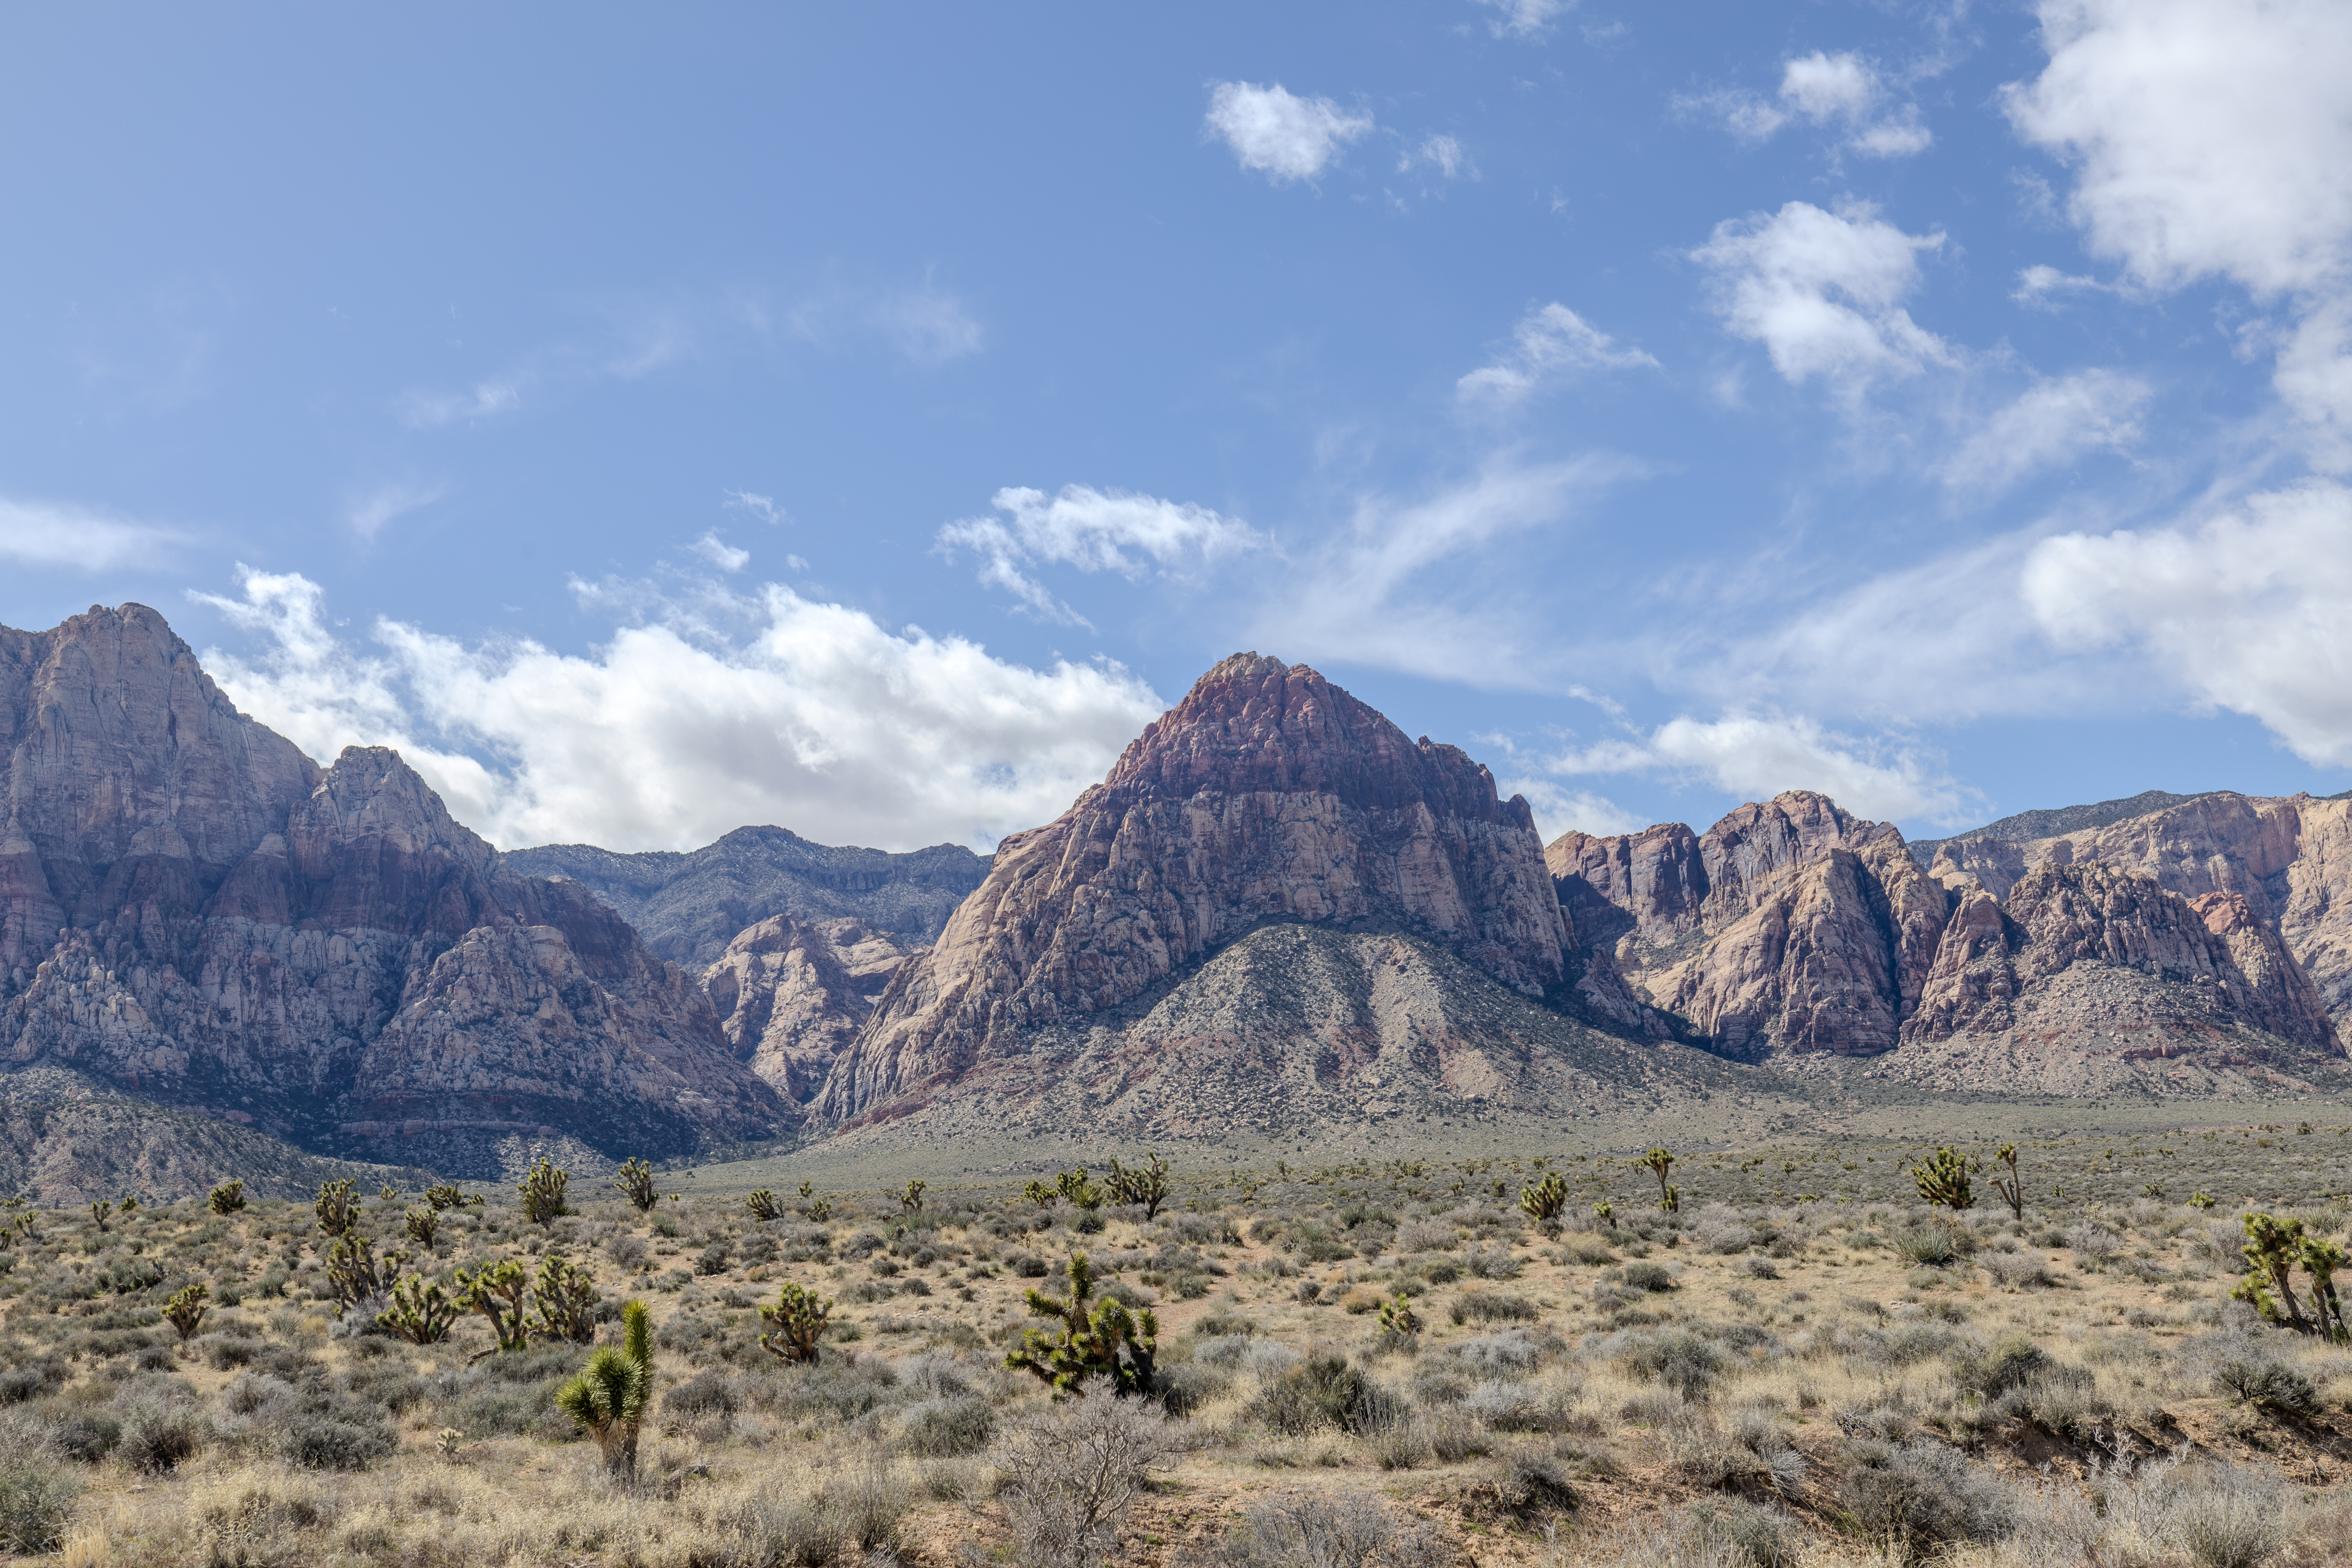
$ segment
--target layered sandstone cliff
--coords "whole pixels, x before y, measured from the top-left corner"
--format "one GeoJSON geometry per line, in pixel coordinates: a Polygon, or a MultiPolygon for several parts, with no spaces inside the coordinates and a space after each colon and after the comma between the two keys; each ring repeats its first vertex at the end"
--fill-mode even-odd
{"type": "MultiPolygon", "coordinates": [[[[957,1079],[991,1058],[1017,1056],[1033,1031],[1076,1022],[1133,1001],[1257,928],[1277,921],[1423,936],[1499,984],[1532,998],[1571,979],[1562,951],[1571,942],[1525,801],[1498,799],[1489,773],[1453,746],[1411,741],[1385,719],[1310,668],[1246,653],[1222,662],[1128,748],[1108,775],[1051,825],[1003,841],[982,887],[956,910],[934,951],[898,973],[864,1034],[834,1068],[815,1104],[829,1118],[852,1118],[896,1098],[957,1079]]],[[[1608,994],[1606,965],[1582,977],[1589,990],[1608,994]]]]}
{"type": "Polygon", "coordinates": [[[853,918],[812,922],[779,914],[740,931],[703,973],[702,985],[720,1016],[720,1028],[741,1059],[781,1093],[803,1103],[819,1090],[831,1068],[871,1017],[876,1003],[898,970],[922,949],[909,948],[894,934],[853,918]]]}
{"type": "Polygon", "coordinates": [[[688,1149],[703,1139],[762,1136],[798,1120],[790,1107],[733,1058],[708,998],[684,973],[655,958],[620,918],[577,886],[516,876],[390,751],[353,748],[323,772],[281,738],[236,712],[156,613],[131,605],[92,611],[47,633],[0,632],[0,708],[8,814],[0,833],[0,1060],[19,1072],[63,1068],[94,1083],[246,1121],[315,1145],[343,1146],[406,1134],[567,1133],[593,1147],[649,1152],[688,1149]]]}
{"type": "MultiPolygon", "coordinates": [[[[2260,882],[2253,867],[2285,867],[2278,814],[2242,833],[2247,864],[2147,851],[2149,824],[2085,814],[2078,837],[2143,846],[2142,860],[2170,860],[2170,879],[2105,861],[2075,867],[2076,839],[2058,838],[2027,848],[2005,840],[1947,840],[1926,873],[1893,827],[1855,819],[1817,794],[1793,792],[1733,811],[1702,836],[1676,824],[1615,837],[1567,834],[1546,855],[1580,929],[1607,942],[1620,970],[1692,1037],[1740,1059],[1930,1048],[1947,1087],[1990,1087],[2023,1067],[2039,1091],[2080,1092],[2121,1081],[2085,1062],[2208,1051],[2308,1057],[2339,1056],[2323,994],[2276,921],[2239,887],[2260,882]],[[2034,1056],[2064,1055],[2063,1068],[2034,1056]]],[[[2211,825],[2234,796],[2174,800],[2163,814],[2211,825]]]]}

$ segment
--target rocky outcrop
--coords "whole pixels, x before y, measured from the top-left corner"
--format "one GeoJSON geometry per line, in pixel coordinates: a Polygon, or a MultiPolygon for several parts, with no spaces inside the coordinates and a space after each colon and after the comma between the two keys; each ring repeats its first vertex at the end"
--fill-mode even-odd
{"type": "Polygon", "coordinates": [[[632,1152],[686,1150],[707,1139],[761,1137],[797,1123],[794,1110],[731,1057],[707,996],[583,888],[515,875],[389,750],[352,748],[323,773],[283,740],[235,711],[158,615],[136,605],[79,616],[46,634],[0,633],[0,720],[6,721],[7,850],[0,993],[0,1059],[19,1074],[60,1068],[95,1084],[235,1118],[303,1142],[399,1160],[401,1131],[542,1131],[632,1152]]]}
{"type": "Polygon", "coordinates": [[[856,919],[806,921],[778,914],[740,931],[701,977],[704,989],[719,1014],[720,1028],[741,1059],[781,1093],[803,1103],[815,1094],[836,1059],[862,1030],[892,975],[917,952],[892,934],[856,919]]]}
{"type": "Polygon", "coordinates": [[[904,853],[814,844],[782,827],[747,826],[695,852],[618,853],[585,845],[561,845],[510,851],[503,857],[509,868],[530,877],[564,877],[584,885],[623,915],[658,955],[698,971],[716,962],[738,933],[775,915],[788,914],[803,922],[854,919],[909,946],[934,942],[958,903],[982,884],[989,860],[961,846],[942,845],[904,853]]]}
{"type": "Polygon", "coordinates": [[[2332,1050],[2333,1033],[2309,976],[2287,955],[2275,930],[2256,920],[2242,898],[2209,893],[2194,904],[2163,889],[2155,879],[2099,863],[2040,867],[2013,886],[2004,901],[1979,889],[1967,893],[1944,935],[1919,1005],[1905,1029],[1906,1038],[1935,1042],[1961,1033],[1995,1034],[2019,1026],[2042,984],[2079,964],[2133,971],[2182,993],[2170,1006],[2173,1014],[2224,1026],[2241,1024],[2317,1053],[2332,1050]]]}
{"type": "Polygon", "coordinates": [[[1748,1060],[1780,1052],[1867,1055],[1891,1048],[1932,963],[1950,900],[1913,861],[1895,828],[1853,817],[1817,793],[1795,791],[1735,810],[1701,836],[1679,823],[1610,838],[1570,833],[1547,847],[1546,860],[1580,935],[1606,950],[1627,981],[1717,1050],[1748,1060]]]}
{"type": "Polygon", "coordinates": [[[1524,799],[1498,800],[1490,773],[1454,747],[1408,739],[1384,718],[1307,668],[1245,653],[1222,662],[1128,748],[1109,774],[1052,825],[1003,840],[982,887],[957,910],[933,952],[898,972],[859,1041],[837,1063],[816,1103],[826,1117],[852,1118],[898,1097],[958,1079],[994,1058],[1022,1055],[1026,1036],[1128,1004],[1253,931],[1273,922],[1416,934],[1439,944],[1500,984],[1532,998],[1571,979],[1562,951],[1570,937],[1524,799]]]}
{"type": "MultiPolygon", "coordinates": [[[[2103,808],[2074,808],[2095,818],[2090,825],[2040,837],[2010,837],[1989,829],[1941,842],[1931,873],[1954,887],[1979,887],[1998,899],[2038,866],[2099,862],[2153,878],[2167,889],[2193,900],[2216,892],[2242,898],[2253,921],[2274,922],[2287,950],[2309,973],[2331,1017],[2340,1024],[2352,1014],[2352,800],[2300,795],[2266,798],[2221,792],[2177,798],[2153,811],[2115,818],[2103,808]]],[[[2063,814],[2029,814],[2063,822],[2063,814]]]]}

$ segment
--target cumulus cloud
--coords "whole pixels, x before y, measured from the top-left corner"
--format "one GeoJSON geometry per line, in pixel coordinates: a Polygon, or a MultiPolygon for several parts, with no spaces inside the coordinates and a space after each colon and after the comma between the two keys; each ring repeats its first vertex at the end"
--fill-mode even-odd
{"type": "Polygon", "coordinates": [[[2240,506],[2192,527],[2058,535],[2037,543],[2024,563],[2021,595],[2044,632],[2062,650],[2126,650],[2170,677],[2200,705],[2252,715],[2278,735],[2298,756],[2316,764],[2352,764],[2352,492],[2329,480],[2313,481],[2250,497],[2240,506]]]}
{"type": "Polygon", "coordinates": [[[2005,110],[2021,135],[2074,165],[2075,181],[2067,206],[2094,253],[2116,259],[2140,288],[2169,290],[2203,279],[2227,279],[2304,318],[2278,361],[2276,389],[2313,432],[2315,461],[2333,470],[2352,466],[2352,98],[2343,88],[2352,70],[2352,10],[2335,0],[2276,0],[2259,5],[2217,5],[2209,0],[2044,0],[2039,10],[2050,62],[2037,78],[2005,89],[2005,110]]]}
{"type": "Polygon", "coordinates": [[[1871,157],[1890,158],[1916,155],[1934,143],[1915,103],[1893,101],[1892,88],[1879,68],[1858,54],[1816,52],[1786,61],[1776,99],[1769,100],[1751,91],[1736,89],[1676,100],[1678,109],[1718,118],[1740,140],[1761,142],[1798,120],[1841,132],[1843,148],[1871,157]]]}
{"type": "Polygon", "coordinates": [[[1371,116],[1349,114],[1330,99],[1296,97],[1277,83],[1265,88],[1243,80],[1214,83],[1204,128],[1226,142],[1244,170],[1263,172],[1276,183],[1311,180],[1336,158],[1342,148],[1370,132],[1375,124],[1371,116]]]}
{"type": "Polygon", "coordinates": [[[2083,453],[2095,450],[2124,451],[2137,444],[2142,435],[2140,418],[2152,395],[2148,384],[2140,379],[2101,369],[2042,382],[1991,416],[1945,463],[1941,473],[1947,483],[1963,489],[1999,489],[2041,469],[2060,465],[2083,453]]]}
{"type": "Polygon", "coordinates": [[[1123,745],[1166,706],[1143,682],[1116,664],[1020,667],[961,638],[887,629],[856,609],[808,600],[772,584],[738,600],[744,634],[716,639],[688,615],[623,627],[590,656],[565,655],[528,640],[467,646],[405,622],[377,620],[369,649],[342,641],[328,625],[321,589],[299,575],[246,573],[238,598],[196,595],[266,642],[252,658],[207,648],[204,661],[237,705],[326,762],[348,743],[394,744],[443,795],[456,816],[502,846],[582,840],[618,849],[691,848],[744,824],[776,823],[822,842],[906,848],[945,840],[986,847],[1004,833],[1048,821],[1106,771],[1123,745]]]}
{"type": "Polygon", "coordinates": [[[1554,665],[1559,657],[1551,605],[1513,602],[1519,577],[1488,552],[1506,539],[1573,521],[1584,504],[1617,484],[1649,471],[1641,463],[1614,454],[1592,454],[1558,462],[1528,463],[1508,452],[1494,458],[1474,477],[1413,501],[1378,492],[1360,499],[1350,517],[1264,597],[1252,635],[1317,658],[1341,659],[1478,685],[1556,686],[1554,665]]]}
{"type": "Polygon", "coordinates": [[[751,561],[749,551],[729,545],[719,537],[716,530],[708,531],[689,547],[699,556],[720,570],[730,574],[740,572],[751,561]]]}
{"type": "Polygon", "coordinates": [[[981,582],[1010,590],[1037,615],[1066,624],[1087,624],[1031,574],[1030,568],[1042,563],[1063,563],[1085,572],[1113,571],[1134,581],[1153,568],[1183,574],[1241,552],[1267,547],[1272,542],[1243,521],[1195,504],[1073,484],[1053,496],[1034,489],[1008,486],[992,497],[992,506],[1003,516],[977,517],[952,521],[938,531],[938,545],[946,552],[969,549],[983,557],[981,582]]]}
{"type": "Polygon", "coordinates": [[[1794,384],[1817,375],[1851,392],[1879,377],[1910,375],[1929,363],[1951,363],[1953,356],[1944,342],[1914,322],[1900,303],[1920,281],[1916,253],[1941,247],[1943,235],[1909,236],[1859,204],[1832,214],[1805,202],[1789,202],[1777,213],[1719,223],[1708,243],[1690,254],[1716,272],[1717,307],[1732,332],[1764,344],[1778,372],[1794,384]]]}
{"type": "Polygon", "coordinates": [[[1557,19],[1573,8],[1574,0],[1476,0],[1479,4],[1501,14],[1489,19],[1488,26],[1496,37],[1536,37],[1547,33],[1557,19]]]}
{"type": "Polygon", "coordinates": [[[442,487],[389,483],[365,489],[351,498],[345,512],[346,524],[361,540],[372,542],[394,520],[436,502],[446,492],[442,487]]]}
{"type": "Polygon", "coordinates": [[[176,542],[178,536],[171,531],[71,503],[0,496],[0,559],[35,567],[73,567],[97,571],[151,562],[158,551],[176,542]]]}
{"type": "Polygon", "coordinates": [[[1829,731],[1813,718],[1773,712],[1736,713],[1710,721],[1680,716],[1646,735],[1607,741],[1552,759],[1547,770],[1559,776],[1620,773],[1691,774],[1742,799],[1759,800],[1788,789],[1815,789],[1865,817],[1955,821],[1970,814],[1974,798],[1912,746],[1829,731]]]}
{"type": "Polygon", "coordinates": [[[1488,365],[1464,374],[1457,383],[1457,395],[1465,398],[1483,397],[1508,403],[1522,399],[1552,376],[1590,369],[1657,368],[1658,361],[1642,350],[1622,346],[1565,306],[1554,301],[1527,313],[1516,326],[1511,348],[1488,365]]]}
{"type": "Polygon", "coordinates": [[[1501,795],[1521,795],[1528,799],[1536,819],[1539,837],[1547,843],[1571,830],[1601,837],[1635,832],[1650,824],[1599,793],[1568,788],[1552,779],[1537,776],[1498,778],[1496,788],[1501,795]]]}

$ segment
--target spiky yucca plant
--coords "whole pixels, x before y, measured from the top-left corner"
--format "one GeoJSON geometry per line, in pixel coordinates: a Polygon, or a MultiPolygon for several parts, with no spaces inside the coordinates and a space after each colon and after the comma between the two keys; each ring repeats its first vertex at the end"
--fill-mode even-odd
{"type": "Polygon", "coordinates": [[[458,1305],[449,1300],[438,1284],[425,1281],[421,1276],[410,1275],[400,1280],[390,1293],[390,1306],[375,1317],[378,1326],[415,1344],[436,1343],[446,1340],[458,1315],[458,1305]]]}
{"type": "Polygon", "coordinates": [[[1911,1170],[1921,1202],[1958,1211],[1971,1207],[1974,1202],[1968,1160],[1950,1146],[1939,1147],[1927,1161],[1911,1170]]]}
{"type": "Polygon", "coordinates": [[[777,1304],[760,1308],[761,1316],[770,1328],[759,1337],[761,1347],[787,1363],[814,1363],[818,1358],[818,1349],[833,1302],[797,1284],[787,1280],[781,1286],[777,1304]]]}
{"type": "Polygon", "coordinates": [[[1171,1187],[1169,1168],[1163,1157],[1156,1153],[1148,1153],[1148,1165],[1138,1167],[1124,1167],[1116,1156],[1109,1161],[1109,1172],[1103,1182],[1118,1203],[1143,1206],[1147,1221],[1154,1217],[1170,1194],[1171,1187]]]}
{"type": "Polygon", "coordinates": [[[467,1310],[480,1313],[490,1321],[500,1352],[526,1349],[530,1333],[525,1322],[523,1298],[530,1280],[520,1262],[508,1258],[484,1266],[469,1275],[463,1268],[453,1271],[452,1281],[460,1305],[467,1310]]]}
{"type": "Polygon", "coordinates": [[[771,1188],[759,1188],[746,1195],[745,1205],[754,1218],[764,1223],[781,1218],[784,1210],[771,1188]]]}
{"type": "Polygon", "coordinates": [[[557,1166],[548,1158],[542,1156],[535,1161],[518,1187],[523,1215],[530,1222],[551,1227],[554,1219],[571,1212],[565,1205],[565,1192],[570,1173],[557,1166]]]}
{"type": "Polygon", "coordinates": [[[439,1213],[430,1208],[411,1208],[404,1215],[404,1226],[407,1236],[421,1246],[429,1248],[434,1245],[439,1221],[439,1213]]]}
{"type": "Polygon", "coordinates": [[[345,1179],[322,1184],[314,1206],[321,1234],[331,1238],[340,1238],[351,1233],[358,1224],[358,1211],[352,1180],[345,1179]]]}
{"type": "Polygon", "coordinates": [[[247,1204],[243,1180],[233,1180],[213,1189],[208,1196],[207,1205],[209,1211],[217,1215],[226,1216],[243,1209],[247,1204]]]}
{"type": "Polygon", "coordinates": [[[1675,1162],[1675,1156],[1664,1146],[1654,1146],[1646,1152],[1638,1163],[1653,1171],[1660,1185],[1661,1196],[1661,1209],[1665,1212],[1678,1211],[1678,1189],[1668,1186],[1668,1173],[1675,1162]]]}
{"type": "Polygon", "coordinates": [[[609,1479],[624,1484],[635,1483],[639,1428],[653,1394],[649,1316],[642,1301],[632,1300],[623,1307],[624,1344],[617,1348],[608,1345],[596,1349],[580,1373],[559,1387],[553,1398],[556,1407],[595,1439],[609,1479]]]}
{"type": "Polygon", "coordinates": [[[593,1277],[589,1271],[551,1252],[543,1258],[532,1289],[536,1319],[531,1337],[544,1341],[565,1341],[584,1343],[593,1339],[597,1295],[593,1277]]]}
{"type": "Polygon", "coordinates": [[[1565,1205],[1568,1194],[1566,1184],[1557,1173],[1545,1174],[1541,1182],[1522,1189],[1518,1203],[1522,1211],[1540,1225],[1549,1226],[1554,1224],[1565,1205]]]}
{"type": "Polygon", "coordinates": [[[640,1214],[650,1212],[666,1196],[675,1199],[677,1194],[662,1194],[656,1187],[653,1168],[643,1158],[632,1158],[624,1162],[613,1184],[640,1214]]]}
{"type": "Polygon", "coordinates": [[[203,1282],[195,1282],[184,1288],[169,1298],[162,1309],[163,1316],[174,1329],[184,1343],[195,1333],[207,1311],[208,1288],[203,1282]]]}

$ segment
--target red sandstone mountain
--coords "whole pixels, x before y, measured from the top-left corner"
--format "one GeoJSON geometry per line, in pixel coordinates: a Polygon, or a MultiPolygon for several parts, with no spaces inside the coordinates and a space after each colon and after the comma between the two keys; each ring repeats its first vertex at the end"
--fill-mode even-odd
{"type": "Polygon", "coordinates": [[[899,1110],[985,1080],[993,1095],[1020,1081],[1044,1092],[1040,1040],[1055,1039],[1051,1088],[1059,1095],[1074,1072],[1094,1076],[1094,1104],[1129,1096],[1147,1126],[1214,1119],[1199,1099],[1221,1081],[1286,1081],[1288,1060],[1307,1061],[1305,1080],[1370,1096],[1408,1069],[1434,1091],[1501,1094],[1538,1067],[1518,1043],[1495,1055],[1496,1038],[1467,1022],[1458,975],[1528,999],[1552,994],[1638,1026],[1643,1016],[1603,960],[1587,964],[1560,908],[1524,799],[1498,799],[1490,773],[1454,747],[1407,738],[1384,718],[1307,667],[1245,653],[1222,662],[1128,748],[1108,776],[1052,824],[1003,840],[982,886],[956,910],[935,950],[899,970],[856,1044],[839,1059],[814,1104],[829,1120],[899,1110]],[[1204,960],[1237,984],[1269,947],[1254,934],[1289,925],[1360,940],[1298,950],[1316,979],[1304,1003],[1239,994],[1203,1010],[1204,960]],[[1381,975],[1407,971],[1450,977],[1385,992],[1381,975]],[[1181,1076],[1185,1088],[1150,1084],[1162,1072],[1181,1076]]]}
{"type": "Polygon", "coordinates": [[[1793,792],[1737,810],[1701,836],[1678,824],[1607,838],[1570,833],[1548,847],[1547,859],[1580,928],[1609,942],[1621,972],[1695,1038],[1745,1060],[1898,1052],[1893,1068],[1948,1087],[2087,1094],[2118,1087],[2209,1088],[2213,1069],[2266,1077],[2279,1066],[2342,1056],[2319,984],[2265,905],[2295,910],[2314,955],[2330,957],[2326,850],[2334,845],[2339,803],[2269,803],[2273,811],[2231,810],[2222,796],[2032,844],[1971,837],[1940,845],[1929,877],[1892,826],[1855,819],[1819,795],[1793,792]],[[2308,818],[2315,848],[2295,885],[2293,823],[2308,818]],[[2187,840],[2209,850],[2194,858],[2158,848],[2187,840]]]}
{"type": "Polygon", "coordinates": [[[135,605],[93,610],[46,633],[0,629],[0,740],[6,816],[0,822],[0,1061],[26,1082],[80,1081],[256,1124],[312,1146],[452,1170],[479,1166],[499,1136],[562,1134],[611,1153],[668,1152],[797,1125],[797,1111],[735,1059],[699,987],[650,953],[620,917],[574,884],[518,877],[390,751],[353,748],[323,772],[284,739],[236,711],[156,612],[135,605]]]}

